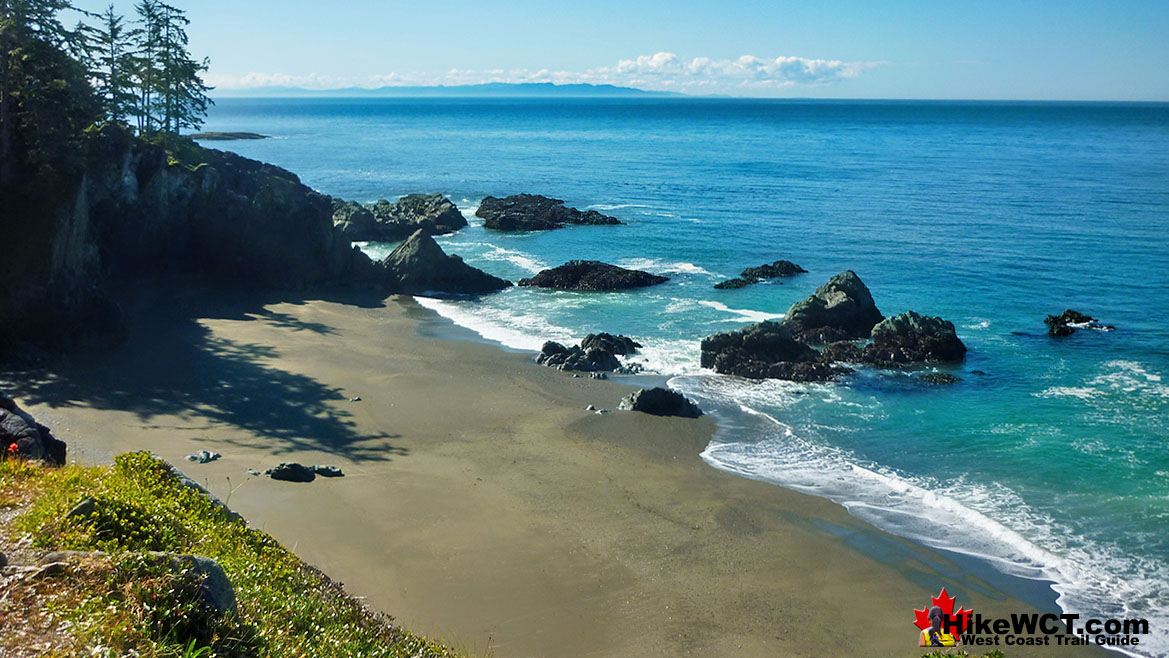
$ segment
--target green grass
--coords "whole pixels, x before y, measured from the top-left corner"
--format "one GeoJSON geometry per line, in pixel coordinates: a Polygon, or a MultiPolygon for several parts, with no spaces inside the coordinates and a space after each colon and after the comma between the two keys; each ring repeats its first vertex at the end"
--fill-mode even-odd
{"type": "Polygon", "coordinates": [[[50,613],[68,619],[85,655],[130,655],[165,657],[257,656],[262,657],[454,657],[452,650],[392,625],[387,618],[364,607],[318,571],[310,567],[268,535],[249,528],[194,490],[183,486],[163,462],[145,452],[120,455],[112,466],[47,468],[16,462],[0,462],[0,497],[32,500],[6,531],[16,536],[27,534],[37,549],[107,551],[110,559],[83,561],[59,579],[62,590],[53,593],[50,613]],[[198,579],[185,572],[176,573],[165,558],[151,557],[146,551],[165,551],[209,556],[220,563],[235,587],[240,615],[217,618],[198,606],[198,579]],[[92,514],[66,519],[67,512],[87,496],[98,501],[92,514]]]}

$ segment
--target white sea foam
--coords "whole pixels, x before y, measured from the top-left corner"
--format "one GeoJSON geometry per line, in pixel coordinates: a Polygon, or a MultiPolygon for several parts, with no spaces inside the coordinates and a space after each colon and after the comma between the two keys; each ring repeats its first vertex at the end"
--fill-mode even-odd
{"type": "Polygon", "coordinates": [[[538,351],[546,340],[573,342],[577,340],[572,331],[549,323],[537,314],[522,313],[498,307],[490,307],[474,302],[415,297],[418,303],[461,326],[470,329],[485,338],[515,349],[538,351]]]}
{"type": "MultiPolygon", "coordinates": [[[[885,530],[936,548],[949,550],[986,560],[1008,575],[1050,581],[1062,610],[1099,617],[1147,617],[1154,632],[1169,627],[1169,616],[1164,611],[1169,603],[1169,565],[1127,554],[1119,548],[1084,540],[1046,515],[1033,510],[1013,490],[993,483],[986,485],[963,480],[947,484],[931,479],[910,476],[862,459],[845,450],[800,436],[762,408],[780,409],[807,395],[823,395],[818,385],[767,382],[761,385],[708,374],[671,378],[670,386],[693,398],[719,421],[719,434],[701,455],[713,467],[834,500],[859,518],[885,530]]],[[[1169,635],[1143,636],[1138,656],[1169,656],[1169,635]]]]}
{"type": "Polygon", "coordinates": [[[632,258],[619,261],[615,264],[626,268],[642,270],[657,274],[690,274],[714,276],[714,274],[699,266],[688,262],[672,262],[648,258],[632,258]]]}
{"type": "Polygon", "coordinates": [[[731,308],[720,302],[711,300],[699,300],[697,303],[714,309],[723,312],[734,315],[743,320],[754,322],[759,322],[764,320],[777,319],[784,317],[782,313],[772,313],[748,309],[737,309],[731,308]]]}
{"type": "Polygon", "coordinates": [[[517,250],[513,250],[493,245],[486,245],[490,248],[479,256],[488,260],[509,262],[533,273],[537,273],[545,269],[548,269],[548,265],[542,261],[517,250]]]}
{"type": "Polygon", "coordinates": [[[606,204],[603,203],[599,204],[593,204],[586,206],[586,209],[592,209],[600,211],[608,211],[629,208],[651,208],[652,206],[641,204],[626,203],[624,204],[606,204]]]}

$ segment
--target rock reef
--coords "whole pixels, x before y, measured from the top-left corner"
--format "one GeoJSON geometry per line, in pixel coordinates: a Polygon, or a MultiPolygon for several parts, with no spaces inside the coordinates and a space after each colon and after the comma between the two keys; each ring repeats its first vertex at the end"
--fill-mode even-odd
{"type": "Polygon", "coordinates": [[[1103,331],[1115,330],[1114,326],[1102,324],[1095,318],[1071,309],[1068,309],[1058,316],[1048,315],[1043,322],[1047,325],[1049,336],[1060,337],[1071,335],[1078,329],[1091,329],[1103,331]]]}
{"type": "Polygon", "coordinates": [[[615,225],[623,223],[616,218],[602,214],[593,210],[582,211],[565,206],[562,200],[531,194],[520,194],[501,198],[487,196],[481,203],[475,214],[485,220],[484,225],[487,229],[503,231],[531,231],[560,229],[566,225],[615,225]]]}
{"type": "Polygon", "coordinates": [[[438,293],[448,294],[479,295],[498,291],[509,287],[513,284],[466,264],[458,255],[447,255],[425,230],[419,229],[380,262],[380,266],[384,269],[387,285],[393,290],[409,294],[438,293]]]}
{"type": "Polygon", "coordinates": [[[834,276],[805,299],[792,305],[785,314],[784,321],[798,340],[814,344],[824,344],[841,340],[869,337],[872,328],[884,318],[878,309],[868,288],[853,271],[848,270],[834,276]]]}
{"type": "Polygon", "coordinates": [[[572,260],[560,266],[540,272],[533,277],[520,280],[519,285],[578,291],[610,291],[657,285],[668,281],[667,277],[656,275],[642,271],[623,268],[598,261],[572,260]]]}
{"type": "Polygon", "coordinates": [[[757,283],[764,280],[788,277],[808,272],[797,264],[784,260],[779,260],[772,263],[744,269],[738,277],[726,280],[714,285],[715,289],[739,289],[757,283]]]}
{"type": "Polygon", "coordinates": [[[368,206],[352,201],[333,199],[333,220],[335,225],[349,241],[370,241],[389,242],[402,240],[421,229],[431,235],[449,234],[467,226],[467,222],[454,203],[439,194],[409,194],[393,202],[382,200],[368,206]]]}

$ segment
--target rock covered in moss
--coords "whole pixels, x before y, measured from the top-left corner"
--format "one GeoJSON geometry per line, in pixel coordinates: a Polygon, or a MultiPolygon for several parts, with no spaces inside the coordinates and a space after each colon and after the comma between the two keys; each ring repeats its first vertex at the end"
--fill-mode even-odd
{"type": "Polygon", "coordinates": [[[809,343],[824,344],[846,339],[867,338],[875,325],[883,319],[868,288],[854,271],[848,270],[834,276],[805,299],[793,304],[785,314],[784,323],[788,325],[796,338],[809,343]]]}
{"type": "Polygon", "coordinates": [[[871,364],[885,366],[932,362],[961,362],[965,357],[967,348],[957,336],[953,323],[936,316],[924,316],[912,311],[908,311],[883,320],[873,327],[871,334],[873,340],[862,350],[862,360],[871,364]]]}

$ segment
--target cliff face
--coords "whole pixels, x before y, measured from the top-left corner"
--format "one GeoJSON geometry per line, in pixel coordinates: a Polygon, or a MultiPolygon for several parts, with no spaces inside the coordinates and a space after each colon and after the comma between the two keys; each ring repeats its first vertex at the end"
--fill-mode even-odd
{"type": "Polygon", "coordinates": [[[177,155],[138,139],[119,127],[105,126],[89,138],[85,168],[52,199],[42,199],[27,216],[3,218],[5,226],[23,226],[21,234],[7,246],[22,255],[6,271],[0,297],[0,360],[18,358],[39,350],[101,345],[116,340],[123,330],[115,292],[117,281],[163,274],[237,288],[301,289],[331,285],[368,285],[378,282],[378,269],[333,227],[331,199],[306,187],[289,171],[228,153],[185,145],[177,155]]]}

